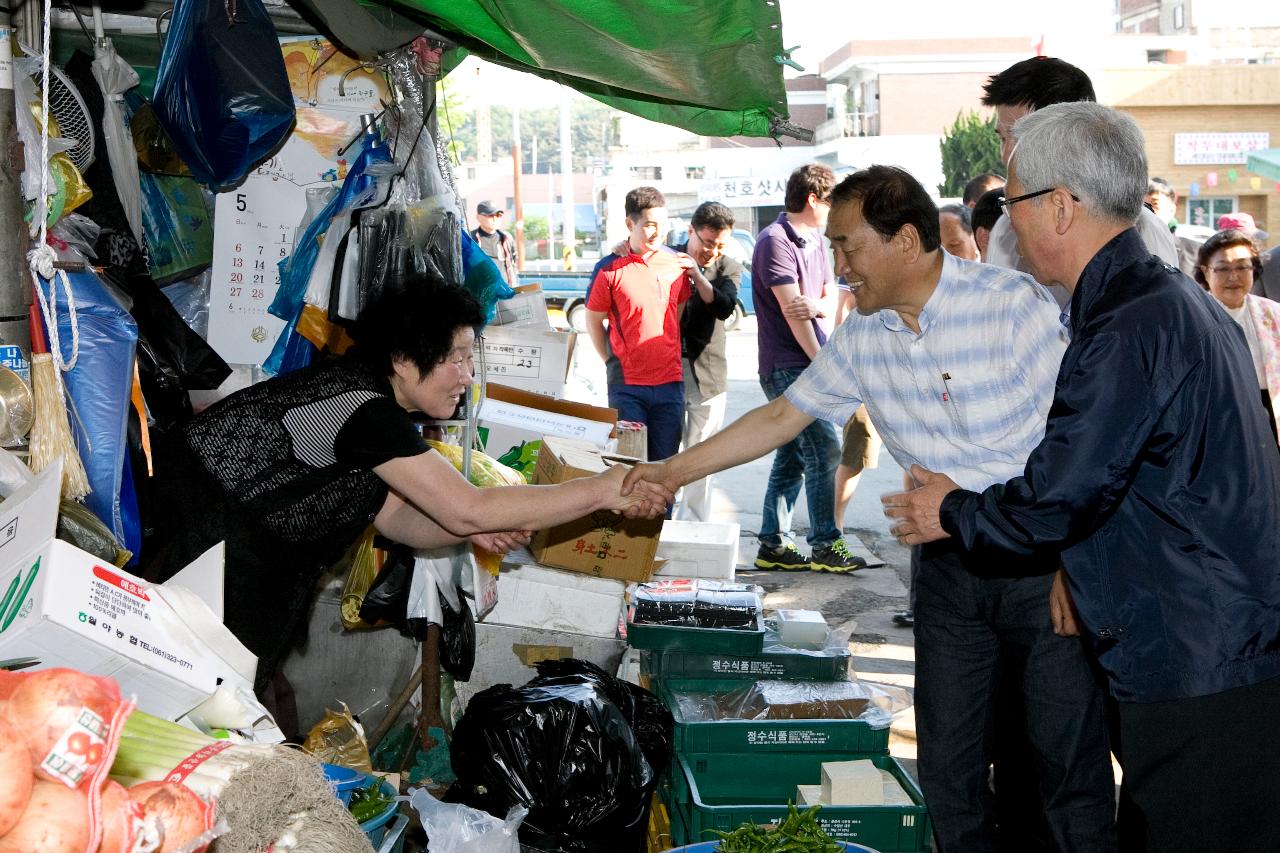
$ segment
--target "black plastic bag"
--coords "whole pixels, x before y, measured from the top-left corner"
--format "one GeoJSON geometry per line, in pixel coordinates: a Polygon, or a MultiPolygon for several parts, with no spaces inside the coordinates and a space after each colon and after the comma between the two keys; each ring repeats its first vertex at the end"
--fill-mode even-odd
{"type": "Polygon", "coordinates": [[[515,805],[527,806],[529,813],[520,829],[521,842],[535,849],[579,853],[611,853],[641,850],[644,846],[650,799],[670,758],[672,721],[670,713],[648,692],[615,679],[585,661],[569,660],[539,663],[539,676],[521,688],[499,685],[473,696],[452,740],[452,765],[458,778],[448,797],[499,816],[515,805]]]}
{"type": "MultiPolygon", "coordinates": [[[[441,594],[440,603],[443,616],[439,649],[439,663],[455,680],[464,682],[469,680],[474,667],[476,648],[476,633],[474,617],[465,598],[460,595],[460,611],[451,609],[447,598],[441,594]]],[[[403,625],[397,625],[405,635],[421,641],[425,640],[430,621],[424,618],[402,619],[403,625]]]]}
{"type": "Polygon", "coordinates": [[[377,538],[374,546],[387,549],[387,556],[382,568],[365,594],[359,610],[360,619],[370,625],[387,623],[401,628],[405,626],[407,609],[414,568],[414,558],[411,550],[405,546],[390,545],[384,540],[377,538]]]}
{"type": "Polygon", "coordinates": [[[261,0],[177,0],[160,60],[153,101],[155,114],[195,178],[217,192],[238,184],[252,167],[273,151],[289,134],[295,118],[294,103],[277,34],[261,0]]]}

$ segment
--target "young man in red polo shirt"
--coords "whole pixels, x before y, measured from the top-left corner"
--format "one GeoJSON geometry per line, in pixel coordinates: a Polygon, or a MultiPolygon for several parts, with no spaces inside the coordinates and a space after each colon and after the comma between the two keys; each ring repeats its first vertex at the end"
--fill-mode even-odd
{"type": "Polygon", "coordinates": [[[683,425],[684,395],[681,348],[680,306],[696,292],[706,302],[714,300],[714,290],[690,256],[662,245],[669,226],[664,196],[654,187],[640,187],[628,192],[624,203],[629,235],[624,252],[610,253],[596,265],[587,300],[586,325],[596,351],[608,365],[608,404],[619,412],[619,419],[644,423],[647,427],[649,460],[661,460],[674,455],[679,449],[683,425]]]}

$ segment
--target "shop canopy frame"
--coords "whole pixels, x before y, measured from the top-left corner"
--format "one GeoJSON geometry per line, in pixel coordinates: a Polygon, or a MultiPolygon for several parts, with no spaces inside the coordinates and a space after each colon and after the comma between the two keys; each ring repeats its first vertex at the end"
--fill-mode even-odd
{"type": "Polygon", "coordinates": [[[779,0],[539,0],[525,3],[508,0],[387,0],[387,4],[344,0],[289,0],[308,18],[315,17],[330,36],[365,60],[405,44],[424,30],[458,46],[445,61],[446,72],[469,54],[555,81],[618,109],[707,136],[811,136],[810,132],[790,124],[782,67],[791,63],[782,41],[779,0]]]}

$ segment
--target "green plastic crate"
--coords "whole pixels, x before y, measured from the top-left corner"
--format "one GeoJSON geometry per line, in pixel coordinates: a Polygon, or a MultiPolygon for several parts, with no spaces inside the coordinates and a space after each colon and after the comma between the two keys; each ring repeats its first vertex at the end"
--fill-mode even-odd
{"type": "Polygon", "coordinates": [[[733,681],[722,679],[699,679],[695,680],[666,680],[657,685],[657,694],[671,711],[675,721],[673,743],[676,751],[686,753],[775,753],[798,752],[878,753],[888,751],[889,727],[878,729],[861,720],[840,719],[828,720],[734,720],[690,721],[683,717],[674,696],[675,692],[731,692],[748,686],[753,681],[733,681]]]}
{"type": "Polygon", "coordinates": [[[672,835],[677,846],[716,839],[712,830],[728,832],[747,822],[766,826],[784,819],[799,784],[819,784],[822,762],[869,758],[878,768],[890,771],[916,803],[910,806],[824,806],[816,816],[823,829],[835,839],[857,842],[885,853],[915,853],[926,848],[932,830],[921,791],[899,763],[889,755],[855,755],[833,752],[777,754],[768,756],[767,762],[742,754],[693,754],[677,756],[676,764],[679,771],[671,789],[672,835]]]}
{"type": "Polygon", "coordinates": [[[756,627],[751,629],[700,628],[639,623],[632,622],[628,615],[627,630],[627,641],[632,647],[651,650],[667,650],[740,656],[758,656],[762,653],[765,632],[762,615],[757,614],[756,627]]]}
{"type": "Polygon", "coordinates": [[[809,681],[829,681],[845,679],[851,656],[846,648],[843,654],[835,656],[821,656],[790,652],[763,652],[755,656],[693,653],[676,650],[645,652],[641,659],[641,672],[657,679],[763,679],[809,681]]]}

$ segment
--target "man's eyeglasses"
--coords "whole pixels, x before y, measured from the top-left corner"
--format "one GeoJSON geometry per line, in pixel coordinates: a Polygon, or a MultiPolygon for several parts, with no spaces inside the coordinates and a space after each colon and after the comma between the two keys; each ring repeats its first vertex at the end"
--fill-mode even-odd
{"type": "MultiPolygon", "coordinates": [[[[1010,206],[1018,202],[1027,200],[1048,194],[1058,187],[1050,187],[1034,192],[999,200],[998,204],[1006,214],[1010,206]]],[[[1070,195],[1074,201],[1080,202],[1080,198],[1073,193],[1070,195]]]]}

